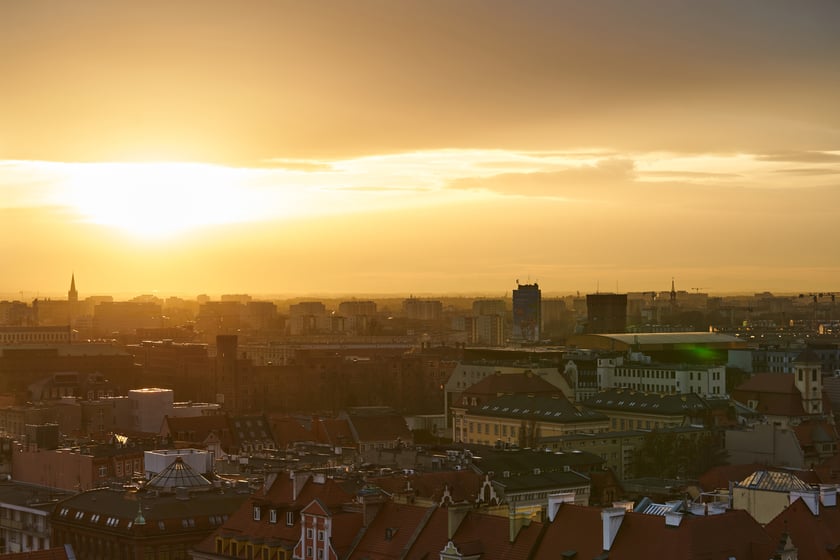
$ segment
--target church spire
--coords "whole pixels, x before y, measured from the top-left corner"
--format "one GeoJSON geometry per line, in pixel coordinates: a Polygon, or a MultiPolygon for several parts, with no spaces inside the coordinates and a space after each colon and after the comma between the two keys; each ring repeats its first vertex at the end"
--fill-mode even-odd
{"type": "Polygon", "coordinates": [[[74,273],[71,276],[71,281],[70,288],[68,292],[68,301],[74,302],[78,302],[78,294],[75,285],[75,278],[74,273]]]}

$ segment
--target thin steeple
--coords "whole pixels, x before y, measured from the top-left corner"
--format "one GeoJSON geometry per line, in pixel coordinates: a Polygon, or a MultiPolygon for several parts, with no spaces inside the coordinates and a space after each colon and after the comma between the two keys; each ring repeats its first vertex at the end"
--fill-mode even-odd
{"type": "Polygon", "coordinates": [[[78,294],[75,285],[75,277],[73,272],[71,275],[71,281],[70,288],[68,292],[68,300],[72,302],[78,302],[78,294]]]}

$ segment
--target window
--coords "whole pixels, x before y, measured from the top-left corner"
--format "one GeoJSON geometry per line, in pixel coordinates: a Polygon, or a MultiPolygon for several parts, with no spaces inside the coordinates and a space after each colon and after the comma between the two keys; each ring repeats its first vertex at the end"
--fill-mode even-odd
{"type": "Polygon", "coordinates": [[[273,524],[278,522],[277,521],[277,510],[273,509],[269,510],[269,522],[273,524]]]}
{"type": "Polygon", "coordinates": [[[286,512],[286,525],[289,526],[293,526],[294,524],[294,512],[290,511],[286,512]]]}
{"type": "Polygon", "coordinates": [[[254,506],[253,509],[253,520],[256,521],[260,521],[260,516],[261,512],[259,506],[254,506]]]}
{"type": "Polygon", "coordinates": [[[312,556],[312,547],[310,546],[309,545],[306,549],[306,554],[307,558],[311,558],[312,556]]]}
{"type": "Polygon", "coordinates": [[[317,554],[318,560],[323,560],[324,556],[324,552],[323,549],[319,549],[317,554]]]}
{"type": "Polygon", "coordinates": [[[318,541],[324,541],[324,537],[325,535],[323,530],[319,530],[318,533],[318,541]]]}
{"type": "Polygon", "coordinates": [[[313,538],[313,529],[309,528],[306,531],[306,537],[309,541],[310,540],[313,538]]]}
{"type": "Polygon", "coordinates": [[[812,382],[816,382],[817,380],[817,372],[815,369],[811,371],[811,380],[812,382]]]}

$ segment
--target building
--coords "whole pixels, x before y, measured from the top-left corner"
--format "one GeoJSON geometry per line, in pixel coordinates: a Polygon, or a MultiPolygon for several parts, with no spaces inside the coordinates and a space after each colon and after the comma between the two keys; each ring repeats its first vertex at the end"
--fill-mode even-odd
{"type": "Polygon", "coordinates": [[[569,337],[566,344],[571,348],[586,349],[622,353],[633,352],[650,356],[653,361],[671,363],[701,363],[730,364],[730,350],[744,350],[747,346],[747,341],[737,337],[713,332],[670,332],[663,333],[593,334],[583,334],[569,337]]]}
{"type": "Polygon", "coordinates": [[[795,425],[806,421],[828,419],[831,415],[831,408],[828,396],[823,392],[821,368],[818,358],[807,349],[795,360],[793,373],[758,373],[734,389],[732,393],[733,399],[766,418],[768,422],[777,423],[782,426],[795,425]]]}
{"type": "Polygon", "coordinates": [[[677,363],[653,363],[648,356],[633,354],[629,360],[622,355],[599,358],[597,368],[598,384],[600,389],[623,388],[646,392],[680,394],[694,393],[706,398],[721,398],[726,396],[726,366],[720,365],[677,363]]]}
{"type": "Polygon", "coordinates": [[[82,491],[103,487],[114,481],[129,482],[135,473],[143,473],[143,466],[145,443],[133,446],[107,445],[98,445],[50,450],[27,449],[21,446],[14,450],[12,456],[12,478],[17,481],[71,491],[82,491]]]}
{"type": "Polygon", "coordinates": [[[159,433],[164,417],[168,415],[173,408],[174,396],[172,389],[154,388],[145,388],[141,389],[133,389],[128,392],[128,396],[133,414],[133,430],[148,433],[159,433]]]}
{"type": "Polygon", "coordinates": [[[51,536],[50,513],[58,501],[71,495],[71,493],[48,487],[9,481],[0,482],[0,554],[16,553],[47,550],[51,548],[51,536]]]}
{"type": "Polygon", "coordinates": [[[587,294],[586,298],[587,308],[587,321],[586,332],[595,334],[608,333],[622,333],[626,332],[627,316],[627,294],[601,293],[587,294]]]}
{"type": "Polygon", "coordinates": [[[512,338],[517,341],[530,342],[540,341],[542,324],[541,319],[541,291],[538,284],[520,284],[517,280],[517,287],[512,293],[513,318],[512,338]]]}
{"type": "Polygon", "coordinates": [[[584,407],[609,417],[609,429],[619,431],[636,429],[649,430],[690,425],[694,424],[705,425],[711,411],[707,402],[698,395],[691,393],[682,395],[649,393],[623,389],[611,389],[599,393],[583,402],[584,407]]]}
{"type": "Polygon", "coordinates": [[[582,432],[600,432],[609,430],[609,421],[606,415],[581,407],[576,407],[564,397],[527,394],[504,395],[478,406],[458,410],[453,417],[453,441],[501,447],[533,447],[540,438],[582,432]]]}
{"type": "Polygon", "coordinates": [[[56,505],[51,516],[55,544],[71,544],[81,558],[118,558],[126,560],[162,560],[185,559],[189,550],[226,522],[230,516],[249,498],[250,492],[247,486],[215,484],[203,477],[181,460],[177,459],[140,489],[121,485],[86,491],[66,499],[56,505]]]}
{"type": "Polygon", "coordinates": [[[73,341],[72,328],[68,325],[66,326],[4,326],[0,327],[0,345],[31,344],[68,344],[73,341]]]}
{"type": "MultiPolygon", "coordinates": [[[[271,560],[288,560],[305,556],[307,551],[304,545],[299,556],[294,552],[299,543],[306,542],[309,528],[310,556],[317,560],[317,555],[312,553],[320,546],[344,552],[361,527],[365,514],[363,500],[353,505],[356,486],[308,472],[282,472],[268,475],[262,488],[256,492],[221,526],[194,547],[190,554],[197,560],[216,560],[247,557],[271,560]],[[330,527],[316,528],[310,524],[330,520],[330,527]]],[[[371,519],[373,511],[367,511],[371,519]]]]}
{"type": "Polygon", "coordinates": [[[441,319],[443,311],[443,306],[441,301],[437,300],[427,300],[412,297],[403,301],[403,311],[406,318],[410,320],[429,321],[436,321],[441,319]]]}
{"type": "MultiPolygon", "coordinates": [[[[808,485],[794,474],[790,472],[759,470],[753,473],[743,480],[733,484],[731,491],[731,503],[733,509],[746,511],[757,521],[763,525],[768,523],[797,499],[801,499],[812,508],[816,508],[821,496],[820,488],[808,485]]],[[[837,489],[833,488],[833,494],[835,505],[837,489]]]]}

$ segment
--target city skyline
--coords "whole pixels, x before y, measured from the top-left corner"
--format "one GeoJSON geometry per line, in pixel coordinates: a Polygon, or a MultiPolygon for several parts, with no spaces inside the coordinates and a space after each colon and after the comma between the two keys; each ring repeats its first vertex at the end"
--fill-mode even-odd
{"type": "Polygon", "coordinates": [[[840,6],[826,0],[794,5],[783,2],[656,2],[583,4],[564,2],[253,2],[247,10],[227,2],[125,5],[96,0],[81,6],[55,1],[0,4],[0,71],[9,85],[0,91],[0,248],[8,264],[0,278],[0,293],[63,294],[71,271],[80,276],[82,294],[224,294],[502,294],[515,288],[515,279],[537,281],[546,293],[665,291],[674,276],[679,289],[709,292],[829,292],[835,288],[840,262],[834,243],[840,195],[840,111],[832,94],[839,90],[840,6]]]}

